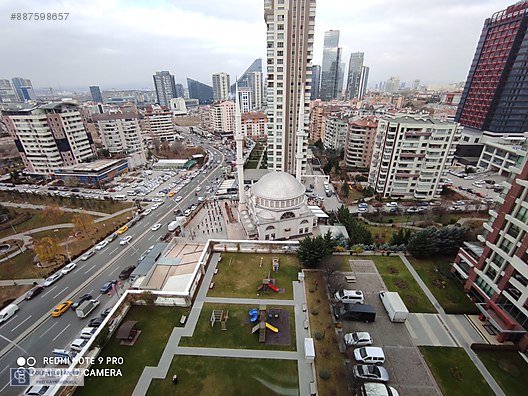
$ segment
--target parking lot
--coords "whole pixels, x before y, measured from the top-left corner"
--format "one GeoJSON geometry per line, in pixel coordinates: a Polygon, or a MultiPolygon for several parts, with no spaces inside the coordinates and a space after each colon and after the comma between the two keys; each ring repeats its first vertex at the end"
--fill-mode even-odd
{"type": "MultiPolygon", "coordinates": [[[[373,346],[382,347],[386,358],[385,364],[382,365],[388,371],[390,379],[388,384],[397,389],[400,395],[442,395],[431,374],[418,349],[413,343],[411,336],[404,323],[391,323],[378,295],[380,290],[387,290],[373,262],[369,260],[351,260],[351,266],[356,276],[356,282],[347,284],[349,289],[363,290],[365,298],[365,303],[374,306],[376,310],[376,321],[371,323],[343,321],[342,335],[349,332],[358,331],[368,331],[374,340],[373,346]]],[[[348,378],[353,379],[352,367],[355,363],[353,355],[353,347],[346,351],[351,363],[347,365],[348,378]]],[[[340,348],[346,350],[341,336],[340,348]]]]}

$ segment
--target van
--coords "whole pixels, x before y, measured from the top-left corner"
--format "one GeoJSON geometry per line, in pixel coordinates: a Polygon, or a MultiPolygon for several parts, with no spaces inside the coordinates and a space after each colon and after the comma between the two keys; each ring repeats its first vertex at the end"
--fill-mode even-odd
{"type": "Polygon", "coordinates": [[[376,312],[374,307],[370,305],[364,304],[355,304],[347,303],[335,308],[334,313],[337,319],[342,320],[360,321],[368,323],[369,322],[374,322],[376,317],[376,312]]]}
{"type": "Polygon", "coordinates": [[[345,303],[360,304],[364,304],[364,296],[362,291],[358,290],[350,290],[344,289],[335,293],[335,297],[337,301],[345,303]]]}
{"type": "Polygon", "coordinates": [[[7,321],[10,317],[14,316],[19,309],[19,307],[15,304],[10,304],[0,311],[0,323],[7,321]]]}
{"type": "Polygon", "coordinates": [[[354,349],[354,357],[356,361],[367,364],[383,364],[385,361],[385,357],[382,348],[378,347],[362,347],[354,349]]]}
{"type": "Polygon", "coordinates": [[[122,195],[123,194],[119,195],[115,195],[114,198],[116,200],[123,201],[127,199],[126,195],[122,195]]]}

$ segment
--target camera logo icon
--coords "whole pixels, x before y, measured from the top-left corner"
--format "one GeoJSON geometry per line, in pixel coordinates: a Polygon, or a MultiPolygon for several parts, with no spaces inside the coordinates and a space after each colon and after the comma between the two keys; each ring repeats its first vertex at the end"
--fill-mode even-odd
{"type": "Polygon", "coordinates": [[[30,379],[31,375],[34,370],[34,366],[36,363],[36,359],[33,357],[23,358],[25,357],[20,357],[16,360],[18,367],[14,368],[10,368],[10,386],[28,386],[30,383],[30,379]]]}

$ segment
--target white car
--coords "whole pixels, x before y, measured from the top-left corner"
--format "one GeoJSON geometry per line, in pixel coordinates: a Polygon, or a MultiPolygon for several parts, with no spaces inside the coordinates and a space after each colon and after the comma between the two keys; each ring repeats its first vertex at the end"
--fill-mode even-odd
{"type": "Polygon", "coordinates": [[[150,208],[148,209],[146,209],[143,213],[145,216],[149,215],[152,211],[150,208]]]}
{"type": "Polygon", "coordinates": [[[162,202],[162,199],[158,198],[153,198],[152,201],[155,202],[162,202]]]}
{"type": "Polygon", "coordinates": [[[390,207],[396,207],[398,206],[397,202],[390,202],[385,204],[387,205],[385,206],[390,207]]]}
{"type": "Polygon", "coordinates": [[[205,197],[201,196],[199,197],[198,198],[198,202],[203,202],[205,199],[205,197]]]}
{"type": "Polygon", "coordinates": [[[49,277],[44,281],[42,285],[46,287],[50,286],[51,285],[61,278],[63,276],[62,272],[57,272],[49,277]]]}
{"type": "Polygon", "coordinates": [[[121,239],[120,244],[122,246],[126,245],[132,238],[132,236],[128,235],[121,239]]]}
{"type": "Polygon", "coordinates": [[[67,265],[63,268],[62,267],[61,273],[64,275],[68,274],[70,272],[76,268],[76,263],[72,263],[74,262],[71,263],[67,265]]]}
{"type": "Polygon", "coordinates": [[[71,345],[71,349],[74,351],[81,351],[88,342],[90,340],[86,339],[80,338],[74,340],[71,345]]]}
{"type": "Polygon", "coordinates": [[[196,187],[195,191],[197,192],[201,191],[201,187],[199,186],[197,187],[196,187]]]}
{"type": "Polygon", "coordinates": [[[151,231],[155,231],[159,230],[162,226],[162,225],[158,223],[154,225],[151,229],[151,231]]]}
{"type": "Polygon", "coordinates": [[[81,257],[81,260],[85,261],[89,259],[89,258],[95,254],[95,251],[93,250],[91,250],[87,252],[81,257]]]}
{"type": "Polygon", "coordinates": [[[97,250],[101,250],[107,246],[109,242],[106,240],[104,240],[102,241],[95,246],[96,251],[97,250]]]}
{"type": "Polygon", "coordinates": [[[176,202],[180,202],[181,201],[183,197],[181,196],[177,196],[175,199],[176,202]]]}
{"type": "Polygon", "coordinates": [[[373,340],[369,333],[367,332],[351,332],[353,333],[348,333],[344,335],[344,341],[346,346],[362,346],[371,345],[373,344],[373,340]]]}

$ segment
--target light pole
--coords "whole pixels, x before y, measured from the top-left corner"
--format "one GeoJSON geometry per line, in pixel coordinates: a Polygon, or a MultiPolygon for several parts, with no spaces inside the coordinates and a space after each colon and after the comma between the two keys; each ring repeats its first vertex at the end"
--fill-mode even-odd
{"type": "Polygon", "coordinates": [[[73,236],[71,235],[69,236],[68,237],[68,238],[66,242],[66,250],[68,259],[70,263],[72,262],[70,253],[69,248],[70,241],[73,236]]]}

